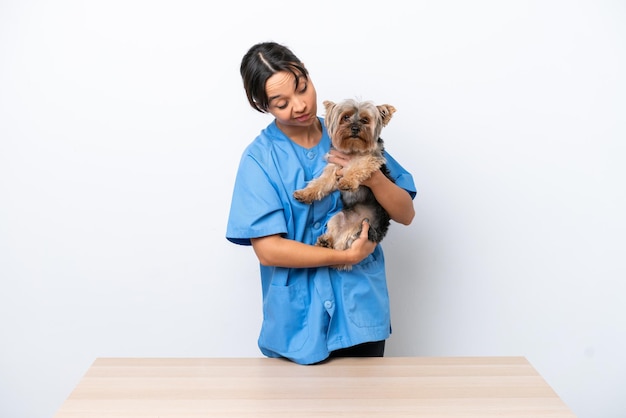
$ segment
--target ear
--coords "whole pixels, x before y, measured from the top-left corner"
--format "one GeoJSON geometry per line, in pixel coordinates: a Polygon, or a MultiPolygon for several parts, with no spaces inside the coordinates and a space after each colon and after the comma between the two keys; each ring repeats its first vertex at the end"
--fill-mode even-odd
{"type": "Polygon", "coordinates": [[[394,112],[395,113],[396,112],[396,108],[391,105],[386,104],[382,105],[376,106],[380,114],[382,121],[382,126],[386,126],[390,120],[394,112]]]}
{"type": "Polygon", "coordinates": [[[333,111],[336,110],[336,104],[331,101],[323,101],[323,105],[325,106],[324,122],[329,134],[333,136],[336,129],[337,122],[335,119],[333,111]]]}
{"type": "Polygon", "coordinates": [[[331,101],[327,100],[322,102],[325,108],[326,114],[327,116],[331,111],[332,109],[335,105],[335,103],[331,101]]]}

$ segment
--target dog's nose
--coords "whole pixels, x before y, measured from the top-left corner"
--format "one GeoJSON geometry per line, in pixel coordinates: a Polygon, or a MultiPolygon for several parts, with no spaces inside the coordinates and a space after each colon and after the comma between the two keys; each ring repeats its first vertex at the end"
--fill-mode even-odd
{"type": "Polygon", "coordinates": [[[353,136],[357,136],[360,131],[360,127],[356,124],[353,124],[351,127],[351,132],[353,136]]]}

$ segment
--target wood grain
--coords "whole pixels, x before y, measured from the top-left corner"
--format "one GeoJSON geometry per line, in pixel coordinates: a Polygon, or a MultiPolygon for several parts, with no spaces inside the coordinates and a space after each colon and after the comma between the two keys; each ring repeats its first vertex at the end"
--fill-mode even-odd
{"type": "Polygon", "coordinates": [[[433,417],[514,417],[571,418],[575,416],[524,357],[387,357],[382,358],[338,358],[321,364],[309,366],[298,365],[284,359],[253,358],[97,358],[53,418],[127,418],[271,417],[307,418],[314,417],[433,417]]]}

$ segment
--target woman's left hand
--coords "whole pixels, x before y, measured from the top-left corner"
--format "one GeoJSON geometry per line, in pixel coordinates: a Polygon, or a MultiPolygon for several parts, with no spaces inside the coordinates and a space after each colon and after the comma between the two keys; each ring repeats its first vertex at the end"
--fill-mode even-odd
{"type": "Polygon", "coordinates": [[[336,173],[339,176],[343,175],[343,168],[350,164],[351,156],[343,153],[335,149],[331,149],[327,155],[327,161],[338,166],[339,168],[336,173]]]}

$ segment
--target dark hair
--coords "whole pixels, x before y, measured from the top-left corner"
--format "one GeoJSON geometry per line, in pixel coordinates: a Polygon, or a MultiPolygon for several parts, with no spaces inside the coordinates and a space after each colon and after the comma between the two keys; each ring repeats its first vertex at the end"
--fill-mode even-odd
{"type": "Polygon", "coordinates": [[[297,57],[290,49],[283,45],[273,42],[263,42],[252,46],[244,56],[241,63],[240,70],[247,98],[252,108],[262,113],[266,113],[269,106],[269,100],[266,91],[265,86],[267,79],[278,72],[285,71],[289,72],[295,76],[295,85],[298,85],[300,78],[308,79],[308,71],[297,57]]]}

